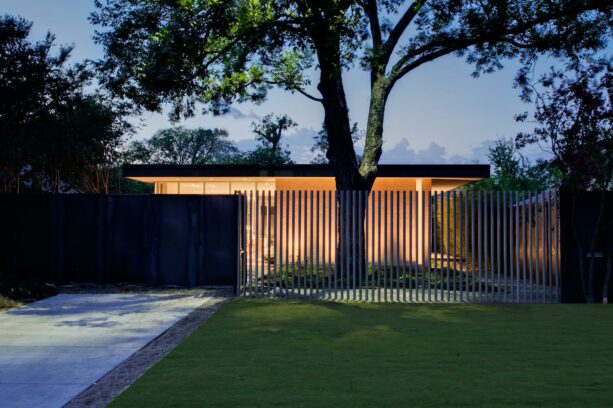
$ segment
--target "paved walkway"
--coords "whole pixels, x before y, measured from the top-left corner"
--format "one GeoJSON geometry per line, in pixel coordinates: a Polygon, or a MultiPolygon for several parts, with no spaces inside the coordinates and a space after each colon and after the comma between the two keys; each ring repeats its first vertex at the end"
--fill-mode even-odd
{"type": "Polygon", "coordinates": [[[0,314],[0,407],[16,407],[61,407],[112,369],[158,336],[197,307],[212,299],[211,294],[63,294],[0,314]]]}

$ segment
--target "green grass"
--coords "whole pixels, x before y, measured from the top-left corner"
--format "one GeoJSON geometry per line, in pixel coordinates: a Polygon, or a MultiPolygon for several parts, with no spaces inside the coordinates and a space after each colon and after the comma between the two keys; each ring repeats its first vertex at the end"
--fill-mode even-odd
{"type": "Polygon", "coordinates": [[[531,306],[348,304],[332,303],[268,302],[242,299],[228,304],[113,402],[112,407],[252,406],[331,407],[404,406],[477,407],[511,406],[558,407],[604,407],[613,404],[613,308],[601,305],[537,305],[531,306]]]}

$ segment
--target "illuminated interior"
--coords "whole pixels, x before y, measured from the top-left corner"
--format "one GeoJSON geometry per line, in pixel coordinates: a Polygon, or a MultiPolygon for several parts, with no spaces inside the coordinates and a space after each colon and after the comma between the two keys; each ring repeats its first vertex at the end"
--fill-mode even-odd
{"type": "MultiPolygon", "coordinates": [[[[164,177],[128,177],[134,180],[154,184],[154,194],[175,194],[216,195],[233,194],[237,192],[262,191],[335,191],[335,181],[333,177],[211,177],[204,178],[188,177],[173,178],[164,177]]],[[[479,180],[481,178],[449,178],[441,179],[433,178],[388,177],[376,179],[372,187],[372,191],[422,191],[443,192],[456,189],[466,184],[479,180]]]]}
{"type": "MultiPolygon", "coordinates": [[[[134,180],[154,184],[154,194],[209,195],[226,195],[240,192],[245,193],[247,200],[246,227],[248,247],[259,246],[259,262],[274,262],[274,249],[277,236],[282,236],[282,242],[279,243],[290,256],[298,256],[315,248],[322,252],[327,245],[330,257],[336,252],[336,244],[329,244],[335,237],[326,237],[322,231],[313,243],[313,247],[297,234],[293,235],[289,228],[297,218],[299,223],[310,225],[314,216],[313,209],[326,219],[336,222],[336,209],[332,207],[325,208],[310,195],[334,194],[336,180],[332,177],[128,177],[134,180]],[[276,209],[281,195],[285,197],[285,205],[292,208],[291,214],[282,208],[276,209]],[[277,220],[277,212],[281,213],[277,220]],[[278,194],[264,194],[267,192],[278,194]]],[[[400,256],[410,258],[420,262],[425,252],[430,250],[430,226],[420,221],[430,210],[430,202],[423,197],[421,192],[439,193],[453,190],[482,178],[445,178],[389,177],[380,177],[374,181],[371,194],[374,213],[378,213],[379,201],[378,192],[386,191],[414,193],[414,201],[407,218],[410,229],[406,231],[406,237],[389,234],[389,248],[396,246],[396,240],[400,240],[401,250],[400,256]]],[[[404,209],[396,204],[397,208],[389,208],[389,214],[394,215],[404,209]]],[[[324,231],[323,223],[317,217],[314,222],[324,231]]],[[[370,249],[367,253],[368,259],[374,259],[375,254],[370,249]]],[[[373,238],[377,246],[379,238],[373,238]]],[[[404,207],[409,208],[405,202],[404,207]]]]}

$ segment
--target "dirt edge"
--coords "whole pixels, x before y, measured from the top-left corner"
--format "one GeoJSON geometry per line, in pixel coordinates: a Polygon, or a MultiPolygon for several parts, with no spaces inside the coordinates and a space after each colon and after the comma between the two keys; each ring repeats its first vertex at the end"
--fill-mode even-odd
{"type": "Polygon", "coordinates": [[[144,347],[132,355],[66,404],[63,408],[77,408],[81,407],[100,408],[108,406],[112,400],[132,384],[147,370],[159,361],[173,349],[232,298],[232,292],[223,290],[219,290],[211,294],[215,297],[207,300],[144,347]]]}

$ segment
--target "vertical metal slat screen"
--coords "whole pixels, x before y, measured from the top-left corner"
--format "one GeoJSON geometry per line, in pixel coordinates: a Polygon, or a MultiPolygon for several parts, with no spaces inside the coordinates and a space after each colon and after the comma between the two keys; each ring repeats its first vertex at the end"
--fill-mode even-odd
{"type": "Polygon", "coordinates": [[[460,191],[434,192],[422,191],[246,191],[238,194],[239,245],[237,291],[240,296],[386,302],[556,303],[560,300],[559,269],[559,207],[556,193],[460,191]]]}

